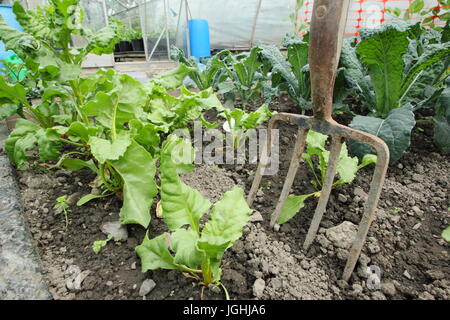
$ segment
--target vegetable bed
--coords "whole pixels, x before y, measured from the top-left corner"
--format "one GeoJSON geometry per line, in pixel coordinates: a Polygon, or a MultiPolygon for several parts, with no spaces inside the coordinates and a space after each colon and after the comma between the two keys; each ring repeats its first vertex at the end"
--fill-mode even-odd
{"type": "MultiPolygon", "coordinates": [[[[361,216],[364,193],[370,181],[371,169],[361,170],[353,183],[333,191],[329,206],[317,239],[308,253],[303,251],[302,246],[317,200],[308,201],[300,213],[277,231],[269,229],[268,220],[282,187],[293,139],[285,138],[296,133],[295,127],[282,127],[280,175],[263,179],[263,190],[259,193],[254,207],[261,215],[255,214],[244,230],[244,235],[224,256],[222,281],[233,299],[432,299],[450,299],[449,258],[450,246],[439,236],[450,220],[447,207],[450,170],[449,158],[439,154],[432,143],[432,127],[422,125],[413,131],[414,138],[411,149],[396,166],[390,168],[380,201],[377,218],[369,233],[367,242],[349,286],[338,280],[346,260],[342,260],[342,248],[335,247],[327,238],[327,230],[347,221],[357,224],[361,216]],[[381,270],[381,290],[368,290],[364,270],[366,265],[378,265],[381,270]]],[[[145,237],[145,230],[138,226],[128,226],[128,239],[122,243],[109,242],[98,255],[93,252],[92,243],[106,237],[99,228],[104,222],[117,221],[121,202],[115,197],[91,202],[82,207],[72,206],[70,216],[71,222],[66,232],[64,217],[53,208],[56,198],[67,194],[72,202],[91,191],[89,184],[95,176],[87,169],[74,173],[62,171],[37,170],[18,173],[27,218],[40,253],[50,291],[55,299],[142,299],[139,292],[145,279],[152,279],[156,286],[145,299],[200,299],[201,288],[196,280],[185,277],[181,272],[160,270],[141,273],[139,259],[133,250],[145,237]],[[73,280],[74,265],[87,275],[78,290],[69,290],[66,285],[73,280]]],[[[248,192],[252,180],[248,173],[255,170],[255,165],[236,166],[232,165],[207,166],[203,165],[183,177],[184,182],[197,189],[212,202],[219,200],[222,194],[237,185],[242,186],[248,192]]],[[[307,168],[302,166],[294,183],[296,193],[304,193],[308,186],[307,168]]],[[[153,217],[150,226],[152,238],[168,230],[162,220],[153,217]]],[[[284,96],[273,104],[278,111],[292,111],[294,107],[284,96]]],[[[205,298],[224,299],[223,292],[204,291],[205,298]]],[[[155,212],[156,204],[150,211],[155,212]]]]}
{"type": "Polygon", "coordinates": [[[306,252],[301,247],[325,178],[329,159],[328,136],[309,131],[301,169],[274,229],[268,223],[285,179],[298,128],[281,125],[279,173],[264,178],[251,209],[245,200],[256,169],[257,152],[264,142],[252,140],[253,129],[264,129],[276,111],[312,115],[308,35],[284,41],[284,49],[266,45],[254,46],[249,52],[235,53],[223,49],[203,66],[172,47],[172,58],[181,64],[143,84],[127,74],[105,69],[84,76],[81,64],[88,54],[110,54],[123,36],[124,26],[118,20],[95,32],[84,25],[79,0],[49,0],[49,6],[31,11],[16,1],[12,9],[25,32],[14,30],[0,17],[0,39],[19,56],[28,74],[23,78],[0,76],[0,120],[19,117],[1,152],[8,156],[17,171],[28,221],[41,256],[50,291],[55,299],[310,299],[450,299],[449,266],[450,218],[449,214],[450,68],[450,23],[436,29],[407,22],[387,23],[376,29],[361,30],[361,38],[345,40],[336,76],[332,106],[336,121],[378,136],[386,142],[390,151],[390,167],[374,224],[349,284],[339,279],[363,210],[376,157],[370,147],[348,140],[340,152],[332,195],[314,245],[306,252]],[[86,46],[72,49],[69,41],[74,34],[86,38],[86,46]],[[198,129],[215,129],[209,142],[198,140],[198,129]],[[232,152],[246,145],[258,148],[246,158],[232,152]],[[227,164],[215,163],[225,149],[227,164]],[[199,165],[195,150],[204,152],[199,165]]]}

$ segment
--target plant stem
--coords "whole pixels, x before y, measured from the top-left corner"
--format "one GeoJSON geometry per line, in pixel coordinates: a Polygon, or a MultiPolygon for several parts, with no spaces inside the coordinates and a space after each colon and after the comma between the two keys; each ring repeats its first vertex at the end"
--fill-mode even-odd
{"type": "Polygon", "coordinates": [[[79,143],[73,142],[67,139],[61,138],[59,138],[60,141],[67,144],[78,147],[82,148],[86,146],[84,145],[79,143]]]}

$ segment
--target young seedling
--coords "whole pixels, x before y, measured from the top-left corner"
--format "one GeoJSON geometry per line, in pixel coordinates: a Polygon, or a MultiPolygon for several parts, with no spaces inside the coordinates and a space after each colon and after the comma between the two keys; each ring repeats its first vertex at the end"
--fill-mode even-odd
{"type": "Polygon", "coordinates": [[[65,220],[65,232],[68,228],[69,222],[69,213],[71,212],[69,202],[68,204],[68,199],[67,195],[63,195],[65,196],[61,196],[56,199],[56,205],[53,207],[55,208],[57,213],[60,214],[64,214],[65,220]]]}
{"type": "Polygon", "coordinates": [[[262,105],[260,108],[253,112],[249,113],[237,108],[232,110],[226,109],[221,113],[219,115],[227,120],[224,126],[224,130],[232,135],[232,141],[234,149],[238,149],[245,141],[248,137],[248,130],[254,129],[258,126],[264,123],[270,119],[276,112],[272,113],[266,105],[262,105]]]}
{"type": "Polygon", "coordinates": [[[97,254],[102,250],[102,248],[106,246],[108,242],[112,239],[112,236],[108,236],[108,238],[104,240],[95,241],[92,246],[93,251],[97,254]]]}
{"type": "MultiPolygon", "coordinates": [[[[308,165],[313,173],[314,179],[310,182],[316,190],[315,192],[298,196],[294,195],[289,196],[282,211],[278,224],[285,223],[294,217],[305,205],[305,201],[309,198],[313,196],[320,198],[321,194],[321,189],[325,182],[330,152],[325,147],[328,136],[310,130],[306,140],[307,145],[306,152],[301,156],[308,165]]],[[[371,154],[364,156],[360,164],[357,157],[350,157],[346,146],[344,142],[341,150],[337,167],[337,173],[339,177],[333,184],[332,187],[335,188],[353,181],[356,175],[357,171],[370,164],[376,163],[376,156],[371,154]]]]}

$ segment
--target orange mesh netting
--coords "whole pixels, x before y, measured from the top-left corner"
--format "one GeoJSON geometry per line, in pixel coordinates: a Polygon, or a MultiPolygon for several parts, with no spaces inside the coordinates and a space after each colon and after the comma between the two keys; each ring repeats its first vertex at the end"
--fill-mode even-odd
{"type": "MultiPolygon", "coordinates": [[[[404,12],[406,12],[413,0],[352,0],[350,5],[348,19],[347,21],[346,34],[352,36],[359,36],[359,29],[364,28],[374,28],[386,21],[400,19],[391,14],[387,13],[388,8],[394,9],[397,8],[404,12]]],[[[298,18],[299,19],[305,22],[309,22],[311,19],[311,15],[313,7],[313,0],[307,0],[304,5],[298,18]]],[[[442,6],[438,0],[429,0],[425,2],[425,6],[422,11],[435,8],[448,8],[448,6],[442,6]]],[[[438,16],[422,16],[416,15],[412,16],[409,13],[409,18],[412,20],[418,20],[426,18],[431,18],[436,25],[443,25],[446,24],[438,19],[438,16]]]]}

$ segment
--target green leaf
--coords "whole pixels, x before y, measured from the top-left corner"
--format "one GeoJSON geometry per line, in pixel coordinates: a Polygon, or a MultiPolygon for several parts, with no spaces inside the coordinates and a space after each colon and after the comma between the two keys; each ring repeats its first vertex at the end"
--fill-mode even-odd
{"type": "Polygon", "coordinates": [[[77,206],[82,206],[87,203],[95,199],[98,199],[107,197],[113,195],[111,194],[105,194],[97,195],[89,194],[84,196],[77,202],[77,206]]]}
{"type": "Polygon", "coordinates": [[[197,243],[199,249],[204,252],[208,256],[211,270],[213,274],[213,278],[215,282],[220,282],[221,270],[220,268],[221,260],[226,249],[232,246],[242,235],[243,229],[248,223],[249,217],[252,211],[248,206],[244,198],[244,190],[238,187],[234,187],[231,191],[226,192],[221,200],[215,204],[212,210],[209,221],[205,225],[201,233],[201,236],[197,243]]]}
{"type": "Polygon", "coordinates": [[[92,246],[92,248],[95,254],[99,254],[102,249],[102,248],[106,246],[107,244],[111,239],[112,238],[107,238],[109,239],[103,240],[95,241],[92,246]]]}
{"type": "Polygon", "coordinates": [[[98,174],[98,169],[92,159],[87,161],[79,159],[73,158],[75,159],[65,157],[61,158],[61,159],[56,166],[65,168],[67,170],[72,171],[76,171],[80,170],[84,168],[88,168],[92,170],[93,172],[98,174]]]}
{"type": "Polygon", "coordinates": [[[124,201],[120,213],[120,217],[123,224],[138,224],[147,228],[151,219],[149,210],[158,191],[157,186],[154,180],[156,169],[155,161],[148,152],[144,148],[134,141],[132,141],[125,153],[121,156],[119,160],[109,161],[114,168],[120,175],[124,184],[123,193],[124,191],[124,201]]]}
{"type": "Polygon", "coordinates": [[[442,237],[445,241],[450,242],[450,226],[448,227],[443,231],[441,237],[442,235],[442,237]]]}
{"type": "Polygon", "coordinates": [[[358,165],[358,170],[363,168],[371,164],[376,164],[377,160],[377,156],[373,154],[366,154],[362,159],[362,160],[359,166],[358,165]]]}
{"type": "Polygon", "coordinates": [[[368,69],[373,88],[376,94],[376,104],[375,108],[377,115],[384,117],[394,108],[398,107],[399,99],[401,96],[401,89],[403,77],[404,66],[403,55],[407,53],[409,42],[407,38],[407,32],[396,24],[391,24],[387,23],[381,29],[361,31],[361,41],[358,45],[356,50],[362,62],[368,69]]]}
{"type": "Polygon", "coordinates": [[[443,154],[450,154],[450,78],[448,78],[446,82],[447,84],[446,88],[442,91],[438,102],[435,107],[435,117],[433,118],[434,126],[434,142],[443,154]]]}
{"type": "MultiPolygon", "coordinates": [[[[372,134],[379,137],[386,142],[390,151],[390,163],[393,164],[401,157],[410,145],[411,137],[411,132],[415,124],[415,118],[410,105],[408,105],[401,108],[393,109],[388,115],[386,119],[366,116],[356,116],[351,123],[350,127],[372,134]]],[[[349,145],[351,152],[361,158],[367,154],[375,154],[374,150],[369,146],[365,144],[351,140],[349,141],[349,145]]]]}
{"type": "Polygon", "coordinates": [[[5,119],[15,114],[18,110],[19,109],[17,105],[16,104],[8,103],[6,104],[1,104],[0,107],[0,121],[5,119]]]}
{"type": "Polygon", "coordinates": [[[372,108],[375,104],[375,96],[371,85],[370,80],[365,74],[365,69],[359,61],[356,53],[356,49],[352,47],[350,39],[346,39],[343,44],[340,61],[340,65],[344,68],[344,74],[347,82],[351,87],[357,94],[359,99],[361,99],[364,106],[368,108],[372,108]]]}
{"type": "Polygon", "coordinates": [[[189,187],[182,182],[177,172],[177,165],[172,159],[172,151],[184,141],[171,134],[167,139],[163,146],[161,154],[161,162],[160,166],[161,176],[161,203],[164,213],[163,218],[170,230],[175,230],[185,225],[190,225],[197,233],[199,229],[199,219],[209,210],[211,203],[206,199],[196,190],[189,187]]]}
{"type": "Polygon", "coordinates": [[[135,250],[141,260],[142,268],[142,272],[145,272],[149,270],[166,269],[172,270],[178,268],[174,261],[173,257],[169,251],[169,244],[170,236],[167,232],[161,235],[150,240],[147,233],[141,245],[137,246],[135,250]]]}
{"type": "Polygon", "coordinates": [[[295,216],[305,205],[305,201],[309,198],[315,194],[313,192],[312,194],[300,195],[301,196],[289,195],[281,212],[281,213],[280,217],[277,223],[281,225],[287,222],[295,216]]]}
{"type": "Polygon", "coordinates": [[[178,88],[182,85],[184,78],[191,72],[195,71],[195,68],[189,67],[184,64],[179,64],[177,68],[157,76],[153,79],[151,81],[168,90],[174,90],[178,88]]]}
{"type": "Polygon", "coordinates": [[[450,123],[447,117],[441,116],[436,116],[433,118],[434,126],[434,142],[439,149],[442,153],[442,154],[446,155],[450,154],[450,123]]]}
{"type": "MultiPolygon", "coordinates": [[[[421,73],[437,63],[438,63],[445,59],[450,53],[450,42],[445,44],[431,44],[427,46],[425,53],[421,55],[417,61],[408,71],[402,84],[401,93],[403,97],[407,95],[417,83],[420,79],[421,73]]],[[[436,69],[438,70],[437,75],[441,75],[441,68],[440,66],[436,69]]]]}
{"type": "Polygon", "coordinates": [[[424,1],[425,0],[415,0],[410,4],[409,9],[410,13],[417,13],[423,9],[425,4],[424,1]]]}
{"type": "Polygon", "coordinates": [[[133,139],[145,148],[154,156],[159,149],[160,142],[160,138],[159,133],[161,130],[160,128],[151,123],[146,124],[144,125],[140,120],[134,119],[129,122],[130,132],[133,139]]]}
{"type": "Polygon", "coordinates": [[[204,244],[208,244],[208,246],[214,246],[218,248],[226,248],[232,246],[234,242],[242,236],[242,230],[247,224],[252,211],[248,206],[244,198],[244,192],[242,188],[236,187],[225,193],[222,199],[215,204],[210,215],[210,219],[205,225],[201,233],[201,237],[198,243],[200,249],[204,244]]]}
{"type": "Polygon", "coordinates": [[[3,101],[8,100],[12,103],[17,103],[28,104],[26,96],[27,91],[22,85],[18,83],[12,84],[8,84],[3,76],[1,77],[0,78],[0,97],[3,101]]]}
{"type": "MultiPolygon", "coordinates": [[[[358,157],[352,157],[348,156],[348,150],[345,142],[342,146],[336,171],[339,177],[337,185],[339,185],[346,183],[350,183],[354,180],[356,176],[356,172],[359,170],[358,165],[358,157]]],[[[328,158],[327,161],[328,164],[328,158]]]]}
{"type": "Polygon", "coordinates": [[[41,129],[40,127],[32,122],[23,119],[19,119],[16,123],[15,128],[6,141],[5,145],[5,149],[8,155],[11,160],[19,169],[24,169],[26,160],[27,162],[28,155],[27,151],[32,148],[36,146],[37,142],[37,134],[41,129]]]}
{"type": "Polygon", "coordinates": [[[91,152],[94,157],[102,164],[109,160],[118,160],[122,156],[123,156],[127,149],[131,144],[131,139],[128,133],[122,132],[117,136],[117,139],[112,142],[108,140],[100,138],[94,136],[90,137],[89,144],[91,148],[91,152]]]}
{"type": "Polygon", "coordinates": [[[101,29],[96,31],[88,36],[89,42],[84,50],[85,54],[90,53],[97,54],[95,55],[111,54],[114,52],[115,46],[121,40],[119,36],[119,29],[123,27],[123,23],[117,20],[110,19],[109,24],[101,29]]]}
{"type": "Polygon", "coordinates": [[[191,229],[188,230],[184,229],[179,229],[171,235],[171,239],[170,246],[172,250],[175,254],[174,263],[179,265],[183,265],[188,267],[192,269],[197,269],[201,265],[203,258],[203,253],[198,250],[196,244],[199,237],[195,231],[191,229]]]}

